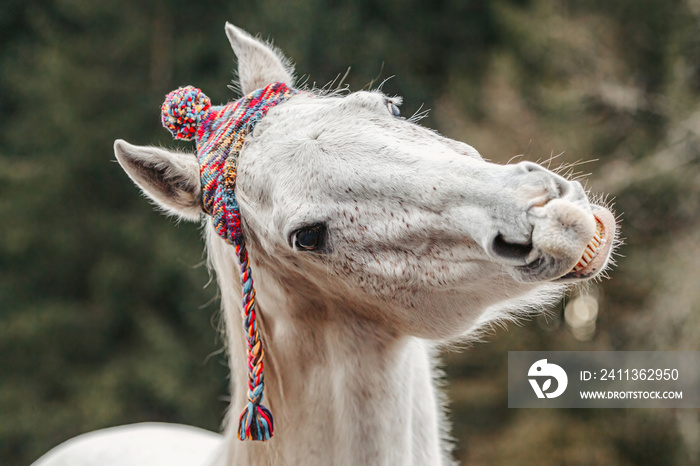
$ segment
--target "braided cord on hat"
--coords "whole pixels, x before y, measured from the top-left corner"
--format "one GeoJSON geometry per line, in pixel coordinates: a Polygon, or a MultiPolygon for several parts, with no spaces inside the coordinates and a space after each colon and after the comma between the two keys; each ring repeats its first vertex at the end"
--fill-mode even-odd
{"type": "Polygon", "coordinates": [[[248,378],[247,405],[239,417],[238,439],[268,440],[273,434],[274,428],[272,414],[262,403],[264,384],[263,363],[264,351],[257,324],[255,302],[255,292],[245,244],[241,243],[235,246],[240,266],[241,281],[243,289],[243,324],[245,331],[245,336],[248,348],[247,352],[248,378]]]}
{"type": "Polygon", "coordinates": [[[204,210],[211,215],[214,227],[218,235],[235,247],[239,265],[243,300],[242,317],[247,346],[248,383],[247,404],[239,419],[238,437],[242,440],[248,439],[265,441],[272,437],[274,429],[273,419],[269,410],[262,405],[264,384],[263,367],[264,349],[256,318],[255,293],[248,255],[242,233],[240,209],[236,199],[235,188],[237,173],[237,163],[245,138],[270,109],[298,92],[282,83],[273,83],[225,106],[211,106],[208,98],[198,89],[190,86],[171,92],[162,106],[162,123],[178,139],[196,139],[197,155],[199,161],[204,210]]]}

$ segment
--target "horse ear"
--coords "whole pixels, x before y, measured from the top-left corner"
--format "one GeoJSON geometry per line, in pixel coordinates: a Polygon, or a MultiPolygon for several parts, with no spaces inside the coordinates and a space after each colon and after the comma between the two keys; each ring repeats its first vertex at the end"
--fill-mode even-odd
{"type": "Polygon", "coordinates": [[[168,213],[189,220],[199,220],[203,210],[198,159],[192,154],[173,152],[153,147],[132,145],[122,140],[116,140],[114,144],[114,152],[119,163],[129,176],[153,202],[168,213]]]}
{"type": "Polygon", "coordinates": [[[276,48],[253,37],[241,29],[234,26],[227,22],[225,28],[226,33],[238,61],[238,76],[241,90],[244,95],[252,92],[274,82],[283,82],[292,88],[294,80],[293,76],[294,68],[290,61],[276,48]]]}

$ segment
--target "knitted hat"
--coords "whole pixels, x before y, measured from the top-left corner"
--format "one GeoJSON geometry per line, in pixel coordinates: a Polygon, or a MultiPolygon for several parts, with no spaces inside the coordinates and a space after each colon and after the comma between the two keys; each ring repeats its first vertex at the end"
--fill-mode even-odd
{"type": "Polygon", "coordinates": [[[199,161],[204,211],[212,217],[216,232],[235,248],[239,263],[243,298],[243,322],[248,348],[248,402],[239,419],[238,437],[242,440],[246,439],[266,441],[273,436],[273,419],[269,410],[262,405],[264,383],[263,370],[263,346],[256,323],[255,292],[247,253],[241,229],[241,217],[235,194],[236,166],[245,138],[270,109],[298,92],[282,83],[273,83],[238,100],[222,106],[212,106],[210,99],[197,88],[189,86],[168,93],[162,107],[161,117],[163,126],[171,132],[175,139],[196,140],[196,155],[199,161]]]}

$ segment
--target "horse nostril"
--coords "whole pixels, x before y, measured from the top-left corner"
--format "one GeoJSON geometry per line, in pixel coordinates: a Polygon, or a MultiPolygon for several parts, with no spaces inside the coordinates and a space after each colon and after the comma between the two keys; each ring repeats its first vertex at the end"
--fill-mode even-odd
{"type": "Polygon", "coordinates": [[[492,253],[499,257],[513,262],[518,265],[522,265],[526,263],[528,257],[533,250],[533,246],[531,242],[524,244],[516,243],[512,243],[505,240],[502,234],[499,233],[494,239],[491,244],[491,249],[492,253]]]}
{"type": "Polygon", "coordinates": [[[527,161],[524,161],[517,164],[525,174],[538,178],[548,186],[546,189],[550,192],[550,197],[547,202],[552,199],[566,197],[571,190],[571,182],[543,167],[535,163],[527,161]]]}
{"type": "Polygon", "coordinates": [[[559,198],[566,196],[569,191],[569,182],[566,180],[555,175],[555,177],[553,180],[556,190],[556,197],[559,198]]]}
{"type": "Polygon", "coordinates": [[[546,171],[546,169],[535,163],[527,161],[523,161],[518,164],[519,168],[520,167],[527,173],[538,171],[546,171]]]}

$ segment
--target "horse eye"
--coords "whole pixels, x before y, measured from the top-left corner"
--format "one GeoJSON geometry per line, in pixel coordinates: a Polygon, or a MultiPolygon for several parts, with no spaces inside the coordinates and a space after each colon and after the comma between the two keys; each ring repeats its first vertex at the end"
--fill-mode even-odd
{"type": "Polygon", "coordinates": [[[297,249],[311,251],[316,250],[322,247],[325,239],[325,225],[314,225],[312,226],[308,226],[296,231],[294,235],[294,245],[297,249]]]}
{"type": "Polygon", "coordinates": [[[400,110],[397,105],[390,101],[387,101],[387,107],[392,115],[395,117],[399,117],[401,115],[400,110]]]}

